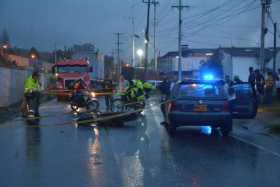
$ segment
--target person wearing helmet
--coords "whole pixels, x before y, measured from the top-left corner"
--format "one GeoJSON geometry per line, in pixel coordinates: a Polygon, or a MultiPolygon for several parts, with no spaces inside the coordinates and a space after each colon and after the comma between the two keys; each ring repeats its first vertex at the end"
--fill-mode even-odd
{"type": "Polygon", "coordinates": [[[40,77],[40,75],[38,71],[34,71],[31,76],[30,76],[25,80],[24,87],[24,91],[25,99],[27,103],[25,104],[31,104],[34,110],[35,116],[37,117],[41,116],[39,114],[40,96],[40,89],[41,85],[39,81],[40,77]]]}

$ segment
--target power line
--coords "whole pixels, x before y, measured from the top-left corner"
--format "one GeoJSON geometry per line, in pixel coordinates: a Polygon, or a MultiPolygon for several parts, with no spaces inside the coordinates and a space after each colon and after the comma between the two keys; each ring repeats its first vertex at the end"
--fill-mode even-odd
{"type": "Polygon", "coordinates": [[[209,17],[210,14],[215,13],[219,10],[223,8],[233,2],[233,3],[236,1],[228,0],[226,1],[225,1],[221,4],[213,8],[209,9],[204,12],[200,14],[192,15],[194,16],[188,16],[193,20],[190,22],[195,21],[196,21],[206,16],[209,17]]]}
{"type": "Polygon", "coordinates": [[[190,34],[194,34],[199,32],[206,28],[211,26],[211,25],[215,24],[215,26],[217,25],[216,21],[220,21],[220,23],[223,23],[230,20],[231,19],[235,18],[240,15],[257,9],[260,7],[258,6],[259,7],[255,7],[243,9],[238,12],[237,12],[233,14],[224,16],[225,17],[217,18],[215,19],[207,23],[208,22],[202,23],[204,24],[200,24],[195,28],[193,28],[194,31],[190,34]],[[214,23],[212,22],[215,21],[214,23]]]}
{"type": "Polygon", "coordinates": [[[221,16],[217,16],[213,18],[212,17],[208,17],[210,18],[201,23],[196,26],[197,27],[205,25],[210,25],[208,24],[216,23],[218,21],[223,22],[221,21],[225,21],[228,18],[230,18],[236,15],[237,14],[239,14],[243,12],[243,11],[247,11],[248,10],[248,6],[252,6],[252,2],[256,1],[254,0],[251,2],[247,3],[243,6],[240,6],[235,9],[231,9],[233,10],[229,12],[226,14],[221,16]],[[234,12],[237,10],[238,10],[238,12],[234,12]]]}

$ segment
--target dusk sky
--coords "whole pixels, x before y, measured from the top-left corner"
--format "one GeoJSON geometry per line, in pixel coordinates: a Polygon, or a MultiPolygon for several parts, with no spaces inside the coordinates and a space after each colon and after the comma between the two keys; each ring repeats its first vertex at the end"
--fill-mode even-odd
{"type": "MultiPolygon", "coordinates": [[[[146,17],[146,5],[142,3],[142,0],[0,0],[0,29],[6,28],[9,33],[14,46],[29,48],[34,46],[41,50],[48,51],[54,49],[55,44],[60,48],[86,42],[94,43],[103,53],[111,54],[115,46],[116,40],[113,33],[117,32],[126,33],[122,37],[123,43],[122,48],[124,51],[123,56],[128,56],[131,49],[131,43],[130,39],[132,28],[130,17],[135,16],[136,33],[142,36],[137,43],[137,47],[143,47],[143,33],[145,28],[146,17]]],[[[224,46],[257,46],[259,42],[260,18],[261,11],[260,4],[260,0],[184,0],[184,4],[190,5],[190,9],[185,9],[183,13],[184,21],[183,31],[184,44],[188,44],[194,48],[202,48],[224,46]]],[[[161,53],[177,49],[178,15],[178,11],[170,6],[177,4],[178,0],[159,0],[160,4],[158,7],[158,42],[161,53]]],[[[272,0],[273,4],[271,10],[273,19],[280,23],[280,0],[272,0]]],[[[273,29],[270,19],[268,23],[269,32],[267,36],[267,44],[271,45],[273,38],[273,29]]]]}

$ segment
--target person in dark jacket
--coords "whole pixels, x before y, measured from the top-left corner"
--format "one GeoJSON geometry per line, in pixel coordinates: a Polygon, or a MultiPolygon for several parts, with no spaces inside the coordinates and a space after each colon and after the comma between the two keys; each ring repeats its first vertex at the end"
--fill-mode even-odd
{"type": "Polygon", "coordinates": [[[105,100],[106,106],[106,110],[109,111],[111,110],[112,102],[113,98],[112,97],[113,94],[110,93],[113,93],[114,87],[113,83],[111,79],[106,79],[104,82],[103,87],[105,93],[106,91],[105,100]]]}
{"type": "Polygon", "coordinates": [[[280,69],[278,69],[277,78],[276,80],[276,84],[277,96],[280,101],[280,69]]]}
{"type": "Polygon", "coordinates": [[[260,71],[261,70],[256,69],[258,70],[255,70],[256,84],[257,90],[260,95],[264,95],[264,91],[265,81],[264,77],[260,71]]]}
{"type": "Polygon", "coordinates": [[[166,97],[169,97],[170,95],[170,87],[171,85],[170,80],[169,82],[166,76],[163,81],[159,86],[159,89],[161,93],[162,94],[166,97]]]}
{"type": "Polygon", "coordinates": [[[256,96],[256,87],[255,89],[256,83],[256,78],[255,73],[253,67],[250,67],[249,70],[249,74],[248,81],[252,88],[253,94],[255,98],[256,96]]]}

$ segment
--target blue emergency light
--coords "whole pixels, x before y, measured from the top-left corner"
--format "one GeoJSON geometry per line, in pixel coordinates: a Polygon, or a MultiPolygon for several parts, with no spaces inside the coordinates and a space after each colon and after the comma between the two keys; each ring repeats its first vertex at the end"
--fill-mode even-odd
{"type": "Polygon", "coordinates": [[[213,74],[206,74],[204,75],[203,76],[203,80],[208,81],[213,81],[215,79],[213,74]]]}

